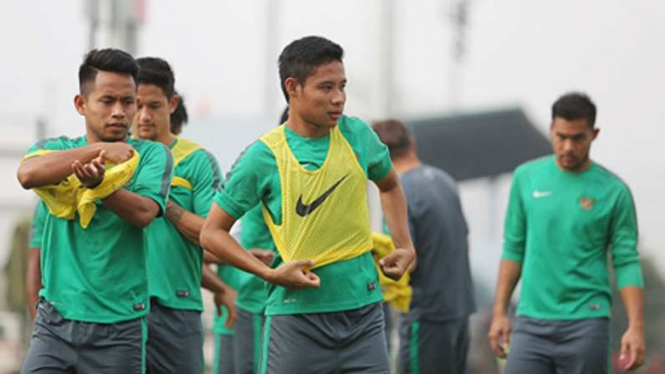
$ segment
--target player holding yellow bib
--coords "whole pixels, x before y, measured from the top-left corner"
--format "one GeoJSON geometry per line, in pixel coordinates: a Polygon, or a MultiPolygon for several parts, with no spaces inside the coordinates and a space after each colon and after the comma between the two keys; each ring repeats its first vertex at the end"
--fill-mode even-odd
{"type": "Polygon", "coordinates": [[[342,115],[346,99],[346,78],[342,61],[343,51],[339,45],[320,37],[306,37],[289,44],[280,55],[279,63],[282,88],[289,104],[289,116],[285,124],[267,133],[245,151],[234,167],[211,209],[201,236],[203,246],[235,266],[258,275],[274,285],[269,289],[260,373],[309,373],[336,372],[389,373],[389,362],[383,330],[383,317],[378,277],[370,251],[372,247],[366,192],[368,178],[380,188],[383,209],[398,250],[381,260],[382,270],[389,277],[399,279],[414,260],[415,254],[406,223],[406,202],[387,150],[369,126],[361,120],[342,115]],[[228,233],[233,222],[258,203],[262,204],[265,218],[278,250],[272,269],[244,250],[228,233]]]}

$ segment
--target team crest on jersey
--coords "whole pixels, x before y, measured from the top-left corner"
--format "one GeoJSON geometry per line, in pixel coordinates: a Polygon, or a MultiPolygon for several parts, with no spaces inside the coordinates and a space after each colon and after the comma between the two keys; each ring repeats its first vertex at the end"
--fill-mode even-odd
{"type": "Polygon", "coordinates": [[[594,199],[584,197],[580,197],[579,200],[580,207],[584,210],[588,211],[588,210],[592,209],[593,205],[594,205],[595,201],[594,199]]]}

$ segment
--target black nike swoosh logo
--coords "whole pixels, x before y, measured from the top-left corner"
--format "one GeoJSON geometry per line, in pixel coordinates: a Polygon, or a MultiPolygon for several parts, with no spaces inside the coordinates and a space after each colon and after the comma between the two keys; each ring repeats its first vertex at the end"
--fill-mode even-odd
{"type": "Polygon", "coordinates": [[[296,207],[296,212],[299,216],[304,217],[311,213],[321,205],[332,193],[343,181],[348,175],[348,174],[344,176],[334,184],[320,196],[315,200],[311,204],[307,205],[302,202],[302,194],[298,199],[296,207]]]}

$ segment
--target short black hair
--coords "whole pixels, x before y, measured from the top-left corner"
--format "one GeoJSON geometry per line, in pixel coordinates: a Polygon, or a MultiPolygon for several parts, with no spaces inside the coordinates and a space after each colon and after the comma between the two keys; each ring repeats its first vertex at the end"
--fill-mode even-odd
{"type": "Polygon", "coordinates": [[[140,68],[137,80],[137,86],[141,84],[152,84],[162,89],[162,90],[169,100],[172,98],[175,93],[175,77],[172,69],[168,62],[160,58],[154,57],[143,57],[136,60],[140,68]]]}
{"type": "Polygon", "coordinates": [[[596,106],[591,100],[589,96],[584,93],[578,92],[571,92],[565,94],[556,100],[552,107],[552,122],[557,117],[559,117],[569,121],[580,119],[586,119],[587,123],[593,128],[595,124],[597,111],[596,106]]]}
{"type": "Polygon", "coordinates": [[[308,36],[292,42],[284,48],[278,59],[281,88],[287,102],[289,102],[289,96],[286,90],[285,81],[290,77],[295,78],[302,85],[309,76],[313,75],[316,68],[321,65],[336,61],[342,62],[344,52],[341,46],[325,38],[317,36],[308,36]]]}
{"type": "Polygon", "coordinates": [[[407,154],[411,149],[413,136],[408,126],[404,122],[394,119],[390,119],[386,120],[373,122],[372,127],[379,137],[382,142],[388,147],[391,158],[400,158],[407,154]]]}
{"type": "Polygon", "coordinates": [[[183,126],[188,123],[188,113],[185,104],[183,96],[179,94],[176,90],[174,94],[179,96],[178,104],[175,110],[170,116],[170,127],[171,133],[175,135],[179,135],[182,131],[183,126]]]}
{"type": "Polygon", "coordinates": [[[85,96],[90,92],[87,88],[88,84],[95,81],[96,77],[98,71],[104,71],[131,75],[136,82],[139,68],[134,58],[128,53],[118,49],[108,48],[106,49],[93,49],[85,55],[83,62],[80,66],[78,74],[79,80],[79,86],[80,94],[85,96]]]}

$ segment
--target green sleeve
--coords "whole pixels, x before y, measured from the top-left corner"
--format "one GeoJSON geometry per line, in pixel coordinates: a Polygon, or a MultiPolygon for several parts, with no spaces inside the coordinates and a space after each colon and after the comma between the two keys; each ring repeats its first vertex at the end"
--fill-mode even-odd
{"type": "Polygon", "coordinates": [[[612,212],[612,219],[610,228],[611,236],[611,250],[613,265],[617,279],[617,284],[619,289],[629,286],[643,287],[643,281],[637,248],[638,232],[636,214],[633,200],[630,192],[627,187],[620,192],[612,212]]]}
{"type": "Polygon", "coordinates": [[[520,184],[521,174],[519,169],[515,171],[510,192],[508,206],[505,218],[504,241],[502,259],[518,262],[523,262],[525,248],[527,231],[524,204],[522,197],[522,188],[520,184]]]}
{"type": "Polygon", "coordinates": [[[222,186],[215,196],[215,203],[226,212],[236,219],[240,219],[244,214],[259,203],[269,187],[269,180],[277,170],[273,154],[267,146],[261,141],[256,141],[243,152],[233,166],[222,186]]]}
{"type": "Polygon", "coordinates": [[[385,178],[392,168],[392,164],[387,146],[381,142],[377,134],[373,131],[369,125],[362,121],[354,118],[350,118],[358,123],[352,128],[358,135],[357,144],[362,148],[362,152],[367,164],[368,179],[376,182],[385,178]]]}
{"type": "Polygon", "coordinates": [[[31,224],[31,230],[29,248],[41,248],[42,242],[42,237],[45,220],[47,212],[44,203],[40,199],[35,207],[33,216],[31,224]]]}
{"type": "Polygon", "coordinates": [[[160,215],[166,211],[166,204],[173,174],[173,158],[171,152],[167,147],[160,143],[146,144],[143,153],[140,152],[141,159],[139,168],[132,191],[142,196],[150,198],[156,202],[160,208],[160,215]]]}
{"type": "Polygon", "coordinates": [[[214,197],[222,181],[222,174],[216,158],[212,154],[205,150],[200,150],[191,156],[196,156],[196,162],[195,173],[193,177],[193,184],[192,188],[193,200],[193,212],[202,217],[207,217],[211,205],[214,197]]]}

